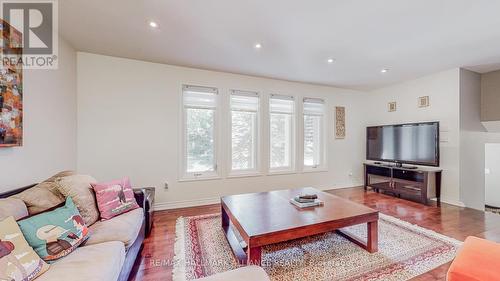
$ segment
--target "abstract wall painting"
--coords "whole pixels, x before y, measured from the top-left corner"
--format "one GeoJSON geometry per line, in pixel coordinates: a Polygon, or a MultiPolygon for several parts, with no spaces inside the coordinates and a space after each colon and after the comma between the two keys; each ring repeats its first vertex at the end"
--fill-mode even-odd
{"type": "Polygon", "coordinates": [[[346,133],[345,114],[345,107],[335,107],[335,138],[338,139],[343,139],[346,137],[346,133]]]}
{"type": "MultiPolygon", "coordinates": [[[[23,140],[23,89],[22,64],[4,64],[3,61],[0,65],[0,147],[7,147],[22,146],[23,140]]],[[[14,41],[21,37],[18,31],[10,27],[10,25],[4,21],[0,20],[1,43],[0,48],[2,58],[6,55],[11,56],[18,56],[20,59],[22,55],[22,48],[18,48],[19,44],[10,44],[14,41]]]]}

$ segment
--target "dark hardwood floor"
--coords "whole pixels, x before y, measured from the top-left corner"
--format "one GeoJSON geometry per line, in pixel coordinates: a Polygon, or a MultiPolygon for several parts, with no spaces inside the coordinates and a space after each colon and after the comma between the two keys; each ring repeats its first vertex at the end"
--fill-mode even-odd
{"type": "MultiPolygon", "coordinates": [[[[440,207],[436,206],[427,206],[417,203],[369,191],[365,192],[362,188],[347,188],[328,191],[329,192],[376,209],[383,213],[435,231],[462,241],[468,236],[476,236],[500,242],[500,215],[478,211],[473,209],[458,207],[442,203],[440,207]]],[[[220,212],[220,206],[218,204],[204,206],[155,212],[154,225],[151,236],[145,240],[142,253],[136,264],[137,274],[130,280],[172,280],[172,262],[174,254],[175,228],[176,219],[181,216],[190,216],[220,212]]],[[[416,280],[444,280],[449,263],[438,268],[414,279],[416,280]]]]}

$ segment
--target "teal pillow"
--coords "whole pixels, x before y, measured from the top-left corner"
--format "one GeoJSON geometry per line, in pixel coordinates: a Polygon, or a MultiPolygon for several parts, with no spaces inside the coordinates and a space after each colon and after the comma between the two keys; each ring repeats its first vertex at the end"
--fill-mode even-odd
{"type": "Polygon", "coordinates": [[[46,212],[18,221],[21,230],[28,243],[42,259],[50,263],[69,254],[88,238],[88,229],[78,211],[71,198],[68,196],[64,206],[51,211],[46,212]]]}

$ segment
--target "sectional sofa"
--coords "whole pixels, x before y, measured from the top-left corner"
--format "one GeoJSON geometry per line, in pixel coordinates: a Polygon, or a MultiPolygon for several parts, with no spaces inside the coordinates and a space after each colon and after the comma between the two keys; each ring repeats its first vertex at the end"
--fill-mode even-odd
{"type": "MultiPolygon", "coordinates": [[[[134,189],[134,194],[138,204],[141,208],[123,214],[106,221],[98,221],[89,226],[90,238],[81,246],[67,256],[50,265],[49,270],[38,277],[36,281],[64,281],[68,280],[77,281],[124,281],[128,280],[137,257],[140,253],[146,230],[144,206],[148,205],[143,189],[134,189]]],[[[37,202],[47,201],[43,194],[50,195],[44,186],[39,184],[20,188],[0,194],[0,220],[11,215],[17,220],[30,215],[29,210],[35,210],[33,205],[28,198],[32,198],[37,202]]],[[[56,177],[65,174],[59,174],[47,180],[52,180],[56,177]]]]}

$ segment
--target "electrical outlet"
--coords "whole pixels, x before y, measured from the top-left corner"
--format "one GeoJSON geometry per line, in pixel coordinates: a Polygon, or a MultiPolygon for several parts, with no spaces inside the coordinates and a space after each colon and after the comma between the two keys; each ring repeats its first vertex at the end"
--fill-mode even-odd
{"type": "Polygon", "coordinates": [[[164,189],[167,190],[168,190],[169,186],[168,182],[165,182],[164,185],[164,189]]]}
{"type": "Polygon", "coordinates": [[[351,172],[349,172],[349,176],[352,177],[353,175],[353,173],[351,172]]]}

